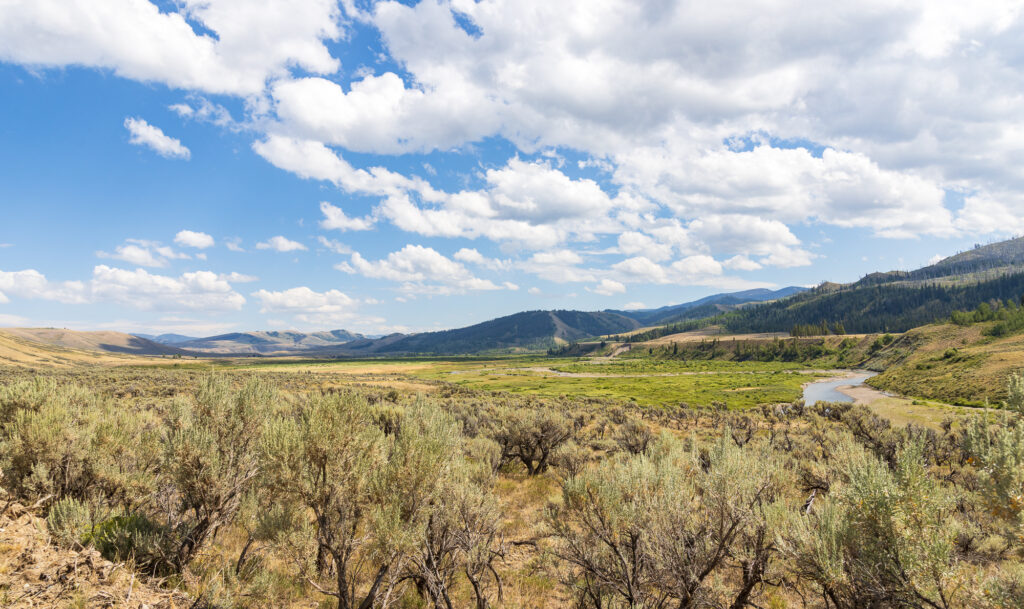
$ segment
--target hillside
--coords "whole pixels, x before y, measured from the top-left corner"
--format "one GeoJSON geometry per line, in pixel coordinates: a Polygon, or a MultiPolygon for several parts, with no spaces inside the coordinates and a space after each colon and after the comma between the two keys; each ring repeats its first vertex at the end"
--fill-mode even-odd
{"type": "Polygon", "coordinates": [[[621,314],[608,312],[554,311],[539,310],[519,313],[463,328],[403,336],[395,335],[376,340],[354,342],[346,346],[345,352],[350,354],[371,353],[444,353],[453,354],[503,350],[543,349],[584,338],[632,330],[640,326],[637,321],[621,314]]]}
{"type": "Polygon", "coordinates": [[[309,333],[293,331],[273,331],[239,332],[182,341],[174,343],[175,347],[193,352],[209,354],[273,354],[298,353],[336,348],[351,342],[363,339],[362,335],[349,332],[344,329],[309,333]]]}
{"type": "Polygon", "coordinates": [[[10,366],[22,368],[32,368],[53,367],[60,368],[97,365],[114,365],[144,363],[151,361],[138,356],[122,352],[103,351],[87,341],[69,340],[65,336],[65,342],[77,342],[82,345],[78,348],[40,342],[37,338],[31,337],[33,333],[24,329],[0,329],[0,366],[10,366]]]}
{"type": "Polygon", "coordinates": [[[772,301],[805,291],[806,288],[792,286],[776,290],[771,290],[762,288],[730,293],[721,293],[708,296],[691,302],[652,309],[632,310],[628,311],[611,310],[607,311],[635,319],[643,325],[649,326],[705,317],[734,309],[748,303],[772,301]]]}
{"type": "Polygon", "coordinates": [[[1024,368],[1024,334],[1001,337],[986,336],[996,322],[964,326],[949,323],[929,325],[914,329],[897,338],[889,347],[878,354],[882,359],[874,363],[877,368],[886,368],[884,372],[869,381],[873,386],[905,395],[933,399],[955,404],[980,406],[987,402],[996,405],[1006,397],[1006,380],[1010,374],[1024,368]]]}
{"type": "Polygon", "coordinates": [[[707,316],[707,323],[718,323],[735,333],[792,331],[797,326],[826,324],[832,329],[839,323],[845,331],[854,333],[901,332],[947,318],[954,310],[970,310],[983,302],[1012,300],[1019,301],[1024,293],[1024,237],[977,248],[952,256],[927,267],[909,272],[898,271],[871,274],[851,284],[824,283],[814,289],[763,304],[744,307],[727,313],[707,316]]]}
{"type": "Polygon", "coordinates": [[[161,344],[134,335],[110,331],[80,331],[52,328],[4,328],[3,332],[16,337],[58,347],[92,350],[137,355],[180,355],[184,353],[181,349],[161,344]]]}

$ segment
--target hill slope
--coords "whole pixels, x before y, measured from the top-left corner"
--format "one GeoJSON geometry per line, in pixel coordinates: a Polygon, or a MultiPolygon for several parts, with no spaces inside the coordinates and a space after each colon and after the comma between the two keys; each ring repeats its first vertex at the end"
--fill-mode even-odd
{"type": "Polygon", "coordinates": [[[691,302],[652,309],[624,311],[610,309],[608,312],[619,314],[636,320],[643,325],[654,325],[670,323],[690,319],[695,319],[734,309],[747,303],[772,301],[805,291],[806,288],[790,286],[776,291],[762,288],[730,293],[723,293],[711,295],[691,302]]]}
{"type": "Polygon", "coordinates": [[[292,331],[269,331],[232,333],[183,341],[174,343],[175,347],[194,352],[210,354],[273,354],[298,353],[335,348],[357,340],[364,339],[362,335],[349,332],[345,330],[334,330],[321,332],[307,333],[292,331]]]}
{"type": "Polygon", "coordinates": [[[121,352],[102,351],[93,346],[85,346],[77,348],[48,344],[26,336],[25,332],[12,333],[12,329],[0,329],[0,367],[7,366],[36,368],[41,367],[69,367],[99,365],[115,365],[148,363],[154,360],[121,352]]]}
{"type": "Polygon", "coordinates": [[[178,355],[186,353],[181,349],[161,344],[133,335],[110,331],[79,331],[51,328],[4,328],[3,332],[16,337],[49,345],[73,349],[83,349],[137,355],[178,355]]]}
{"type": "Polygon", "coordinates": [[[410,353],[453,354],[500,350],[541,349],[584,338],[626,331],[639,327],[639,322],[623,315],[611,312],[553,311],[538,310],[519,313],[459,329],[402,336],[395,335],[372,341],[358,341],[345,346],[344,352],[352,354],[367,353],[410,353]]]}

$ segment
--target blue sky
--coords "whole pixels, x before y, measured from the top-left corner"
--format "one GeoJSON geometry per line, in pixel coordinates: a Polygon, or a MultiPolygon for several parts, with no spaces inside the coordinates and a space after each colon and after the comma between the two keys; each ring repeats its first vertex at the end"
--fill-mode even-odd
{"type": "Polygon", "coordinates": [[[247,7],[224,1],[40,0],[4,3],[0,16],[0,324],[204,335],[234,330],[343,328],[375,334],[462,326],[522,310],[658,307],[724,291],[853,280],[875,270],[916,268],[939,256],[1024,232],[1024,109],[1019,102],[1023,35],[1019,2],[966,8],[954,2],[872,3],[843,8],[789,0],[753,12],[746,3],[608,2],[518,0],[392,2],[270,1],[247,7]]]}

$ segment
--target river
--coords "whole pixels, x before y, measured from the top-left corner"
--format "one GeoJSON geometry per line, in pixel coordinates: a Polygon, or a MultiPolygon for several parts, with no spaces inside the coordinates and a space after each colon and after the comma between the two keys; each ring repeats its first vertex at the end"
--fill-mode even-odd
{"type": "Polygon", "coordinates": [[[853,402],[854,398],[842,392],[838,388],[856,387],[864,384],[866,380],[876,375],[876,372],[858,372],[841,378],[832,378],[810,383],[805,386],[803,392],[803,397],[805,404],[810,405],[820,401],[841,402],[853,402]]]}

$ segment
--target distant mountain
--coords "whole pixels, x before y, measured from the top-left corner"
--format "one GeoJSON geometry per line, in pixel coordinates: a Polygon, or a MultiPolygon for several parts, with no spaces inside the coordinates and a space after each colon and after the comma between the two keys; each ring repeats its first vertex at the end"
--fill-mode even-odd
{"type": "Polygon", "coordinates": [[[308,352],[336,348],[351,342],[366,339],[363,335],[343,330],[333,330],[320,332],[306,333],[295,331],[264,331],[231,333],[202,338],[195,338],[176,343],[176,347],[194,352],[213,354],[280,354],[308,352]]]}
{"type": "Polygon", "coordinates": [[[761,288],[731,293],[721,293],[708,296],[691,302],[652,309],[624,311],[614,310],[609,311],[634,319],[646,326],[664,324],[693,319],[697,319],[728,311],[749,303],[771,301],[787,297],[806,290],[804,287],[791,286],[775,290],[761,288]]]}
{"type": "Polygon", "coordinates": [[[343,347],[346,354],[407,353],[454,354],[504,350],[527,350],[544,349],[584,338],[629,331],[640,327],[640,322],[621,314],[612,312],[554,311],[539,310],[519,313],[459,329],[406,335],[396,334],[377,340],[355,341],[343,347]]]}
{"type": "Polygon", "coordinates": [[[169,333],[157,335],[153,335],[140,333],[135,333],[134,336],[146,339],[158,343],[168,345],[174,345],[193,340],[197,340],[197,337],[188,336],[177,334],[169,333]]]}

